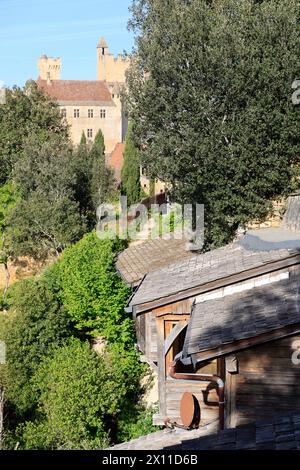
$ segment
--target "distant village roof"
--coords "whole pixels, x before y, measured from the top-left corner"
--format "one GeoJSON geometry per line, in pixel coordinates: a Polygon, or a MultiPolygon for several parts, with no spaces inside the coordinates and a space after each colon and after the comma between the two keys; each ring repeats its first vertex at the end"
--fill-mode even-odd
{"type": "MultiPolygon", "coordinates": [[[[194,305],[187,331],[183,351],[183,358],[211,349],[210,356],[218,355],[222,346],[242,340],[255,337],[268,332],[277,331],[277,335],[280,329],[295,324],[300,332],[300,308],[299,299],[300,270],[289,273],[288,278],[275,280],[270,284],[260,287],[255,287],[255,294],[253,290],[256,281],[252,280],[253,287],[249,282],[248,290],[231,295],[227,295],[219,299],[205,301],[194,305]]],[[[226,352],[230,352],[229,346],[226,352]]]]}
{"type": "Polygon", "coordinates": [[[222,450],[300,450],[300,414],[293,414],[289,413],[284,415],[277,414],[271,419],[260,420],[253,423],[244,425],[214,433],[207,434],[201,427],[199,430],[189,431],[178,429],[167,429],[121,444],[112,447],[111,450],[173,450],[179,451],[222,450]]]}
{"type": "Polygon", "coordinates": [[[114,171],[114,175],[116,180],[118,184],[121,182],[121,172],[123,165],[125,144],[123,143],[118,143],[113,151],[107,160],[107,165],[114,171]]]}
{"type": "Polygon", "coordinates": [[[49,82],[47,80],[43,80],[39,78],[37,82],[38,87],[60,103],[68,104],[77,103],[95,103],[108,105],[113,103],[111,95],[105,82],[101,81],[89,81],[67,80],[53,80],[49,82]]]}
{"type": "Polygon", "coordinates": [[[300,196],[289,199],[289,208],[293,205],[293,217],[289,217],[289,226],[287,224],[287,219],[285,219],[282,227],[277,229],[265,229],[248,232],[244,238],[221,248],[202,254],[195,255],[179,261],[152,272],[147,275],[131,300],[128,311],[136,306],[150,302],[159,301],[163,302],[165,298],[176,295],[176,300],[186,298],[191,295],[191,289],[195,292],[201,287],[200,291],[206,291],[248,278],[255,268],[258,275],[271,269],[273,264],[281,261],[285,264],[300,262],[300,231],[290,230],[288,226],[298,227],[291,221],[296,219],[300,212],[300,196]]]}
{"type": "MultiPolygon", "coordinates": [[[[116,265],[126,283],[131,285],[135,285],[148,273],[169,265],[192,257],[194,254],[186,249],[186,240],[177,240],[173,239],[169,240],[161,239],[156,239],[154,240],[148,240],[132,246],[128,248],[119,255],[116,265]]],[[[167,278],[163,281],[167,282],[167,278]]]]}

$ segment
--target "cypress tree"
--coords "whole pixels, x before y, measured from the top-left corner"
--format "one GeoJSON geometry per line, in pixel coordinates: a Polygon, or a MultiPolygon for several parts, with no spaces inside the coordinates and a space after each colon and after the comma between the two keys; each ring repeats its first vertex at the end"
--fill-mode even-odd
{"type": "Polygon", "coordinates": [[[141,197],[140,172],[140,157],[138,148],[135,145],[133,140],[134,126],[131,122],[128,128],[125,145],[124,158],[124,163],[121,175],[122,193],[127,196],[129,205],[134,204],[140,201],[141,197]]]}

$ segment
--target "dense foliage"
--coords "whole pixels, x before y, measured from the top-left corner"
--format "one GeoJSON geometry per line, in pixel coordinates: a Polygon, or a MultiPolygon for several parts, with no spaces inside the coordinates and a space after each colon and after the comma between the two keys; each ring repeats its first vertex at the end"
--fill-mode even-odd
{"type": "Polygon", "coordinates": [[[98,240],[96,234],[92,233],[85,236],[79,243],[65,251],[55,268],[60,278],[61,288],[61,298],[77,328],[86,332],[94,332],[105,336],[109,341],[113,341],[121,335],[125,335],[127,329],[124,323],[124,309],[129,296],[129,290],[125,285],[116,271],[114,265],[115,258],[113,240],[98,240]]]}
{"type": "Polygon", "coordinates": [[[116,442],[136,436],[138,429],[132,421],[134,417],[146,427],[140,426],[140,430],[148,429],[149,413],[145,415],[144,409],[140,402],[142,391],[141,380],[146,368],[140,363],[136,350],[133,323],[123,310],[130,292],[120,278],[113,265],[115,255],[123,246],[123,242],[98,239],[93,233],[86,236],[79,242],[66,250],[56,262],[39,278],[21,282],[10,288],[7,302],[9,311],[5,314],[0,312],[0,340],[5,341],[7,348],[7,364],[0,369],[0,386],[4,387],[7,404],[6,437],[6,447],[11,448],[18,442],[22,449],[96,449],[106,447],[110,441],[116,442]],[[101,340],[103,346],[97,356],[91,347],[95,339],[101,340]]]}
{"type": "Polygon", "coordinates": [[[128,99],[131,116],[135,123],[135,138],[141,150],[142,163],[151,175],[171,183],[175,200],[182,203],[204,203],[206,211],[206,246],[222,245],[233,237],[238,226],[254,218],[263,218],[267,213],[271,199],[289,192],[294,186],[295,170],[299,161],[299,111],[292,103],[292,83],[300,74],[299,53],[300,45],[299,22],[299,2],[295,0],[212,0],[133,0],[131,25],[136,35],[136,55],[129,77],[129,94],[128,99]]]}
{"type": "Polygon", "coordinates": [[[35,257],[44,257],[52,253],[58,254],[67,246],[81,238],[86,229],[85,214],[80,213],[75,189],[76,179],[76,173],[72,160],[72,149],[67,141],[62,140],[61,136],[49,135],[47,140],[41,144],[36,136],[28,138],[23,150],[14,167],[13,176],[20,195],[20,199],[11,215],[10,224],[13,230],[13,244],[15,256],[28,255],[35,257]]]}
{"type": "Polygon", "coordinates": [[[31,413],[36,404],[36,397],[32,388],[31,379],[42,359],[50,353],[52,347],[63,344],[64,340],[71,336],[73,332],[70,319],[65,308],[61,304],[51,286],[44,279],[34,280],[24,281],[13,287],[11,308],[8,315],[1,314],[0,332],[2,340],[6,342],[7,356],[7,374],[8,378],[6,392],[7,398],[11,403],[17,415],[23,417],[31,413]]]}
{"type": "Polygon", "coordinates": [[[4,183],[10,178],[13,167],[19,156],[22,152],[26,141],[29,136],[35,136],[41,144],[48,138],[49,133],[58,135],[66,139],[68,135],[68,130],[61,118],[59,109],[57,105],[51,101],[50,97],[44,95],[33,81],[28,81],[24,88],[25,89],[15,88],[11,90],[6,90],[6,103],[0,106],[0,184],[4,183]]]}
{"type": "Polygon", "coordinates": [[[132,124],[130,124],[127,131],[126,138],[124,154],[124,162],[121,174],[122,193],[127,197],[128,206],[139,202],[141,198],[140,170],[140,155],[138,149],[135,145],[133,141],[133,130],[134,128],[132,124]]]}
{"type": "Polygon", "coordinates": [[[98,357],[90,348],[89,343],[73,339],[72,341],[61,348],[57,349],[52,357],[45,358],[33,380],[34,387],[38,395],[38,412],[36,422],[27,422],[22,428],[22,439],[26,449],[100,449],[108,445],[109,440],[105,424],[106,415],[113,415],[118,411],[120,403],[120,397],[126,393],[125,385],[116,379],[115,370],[109,369],[106,357],[98,357]]]}
{"type": "Polygon", "coordinates": [[[113,196],[114,192],[114,178],[112,170],[106,166],[105,155],[105,148],[104,137],[100,129],[96,135],[93,144],[90,149],[91,161],[91,195],[94,212],[96,213],[98,206],[106,201],[113,196]]]}

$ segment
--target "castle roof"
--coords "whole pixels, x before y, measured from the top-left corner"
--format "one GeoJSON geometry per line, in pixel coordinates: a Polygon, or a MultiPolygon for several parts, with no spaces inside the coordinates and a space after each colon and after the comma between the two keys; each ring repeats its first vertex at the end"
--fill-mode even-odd
{"type": "Polygon", "coordinates": [[[97,46],[97,48],[108,48],[108,46],[106,42],[104,37],[101,37],[97,46]]]}
{"type": "Polygon", "coordinates": [[[89,81],[67,80],[54,80],[50,82],[38,78],[37,83],[38,87],[60,103],[68,104],[83,103],[112,103],[111,95],[105,82],[101,81],[89,81]]]}

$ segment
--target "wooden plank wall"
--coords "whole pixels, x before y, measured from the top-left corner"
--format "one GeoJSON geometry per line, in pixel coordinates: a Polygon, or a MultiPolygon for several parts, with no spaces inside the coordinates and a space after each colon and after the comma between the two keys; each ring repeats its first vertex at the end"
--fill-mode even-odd
{"type": "Polygon", "coordinates": [[[146,327],[146,331],[145,354],[149,360],[153,362],[157,362],[157,334],[156,317],[154,313],[150,312],[145,315],[142,315],[145,317],[146,327]]]}
{"type": "Polygon", "coordinates": [[[262,418],[269,418],[275,413],[300,411],[300,365],[294,365],[292,361],[292,357],[294,350],[292,346],[295,341],[300,340],[300,335],[286,338],[240,352],[237,355],[239,367],[239,372],[235,377],[235,384],[236,390],[229,393],[236,393],[235,408],[236,417],[231,426],[244,424],[248,422],[262,418]]]}
{"type": "Polygon", "coordinates": [[[218,411],[218,397],[215,389],[210,390],[206,393],[209,382],[201,382],[176,380],[169,378],[166,381],[166,416],[179,424],[182,424],[180,416],[180,403],[182,396],[185,392],[190,392],[198,399],[201,411],[201,421],[200,425],[205,425],[214,421],[218,421],[219,412],[218,411]]]}

